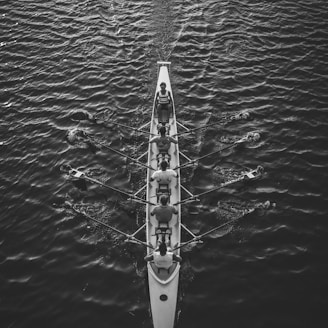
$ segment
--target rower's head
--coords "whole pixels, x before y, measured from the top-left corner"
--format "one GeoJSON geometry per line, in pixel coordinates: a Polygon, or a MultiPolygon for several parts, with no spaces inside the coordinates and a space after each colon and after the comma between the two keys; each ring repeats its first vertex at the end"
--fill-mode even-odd
{"type": "Polygon", "coordinates": [[[166,171],[167,167],[168,167],[168,163],[164,160],[160,163],[160,167],[162,171],[166,171]]]}
{"type": "Polygon", "coordinates": [[[160,204],[164,206],[166,206],[168,202],[168,196],[166,195],[161,195],[160,198],[160,204]]]}
{"type": "Polygon", "coordinates": [[[160,84],[160,88],[163,90],[165,90],[166,86],[166,83],[165,82],[161,82],[160,84]]]}
{"type": "Polygon", "coordinates": [[[161,256],[165,256],[167,252],[167,247],[165,242],[161,242],[158,249],[160,253],[161,256]]]}
{"type": "Polygon", "coordinates": [[[159,132],[161,136],[165,136],[166,132],[166,130],[165,126],[161,126],[159,130],[159,132]]]}

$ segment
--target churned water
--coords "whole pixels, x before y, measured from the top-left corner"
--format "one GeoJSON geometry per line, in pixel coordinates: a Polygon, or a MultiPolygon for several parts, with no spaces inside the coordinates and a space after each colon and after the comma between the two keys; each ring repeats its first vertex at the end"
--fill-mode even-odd
{"type": "Polygon", "coordinates": [[[181,171],[183,185],[197,193],[220,184],[224,170],[263,165],[265,172],[261,179],[247,184],[240,184],[202,197],[201,203],[183,206],[183,222],[198,234],[221,223],[217,202],[247,206],[270,199],[277,207],[255,212],[242,219],[226,234],[215,234],[205,239],[203,244],[184,250],[180,286],[178,328],[291,327],[327,327],[328,279],[327,165],[328,47],[328,3],[323,0],[311,1],[269,0],[204,1],[52,0],[0,0],[0,7],[0,119],[1,185],[0,254],[0,326],[9,328],[50,327],[99,327],[121,328],[151,327],[143,247],[125,243],[123,238],[92,225],[68,209],[64,202],[89,204],[91,208],[107,214],[107,222],[131,234],[143,221],[142,207],[137,207],[122,196],[96,186],[89,186],[87,191],[79,190],[60,169],[64,163],[88,171],[112,185],[131,192],[141,187],[145,177],[144,170],[116,154],[81,144],[68,144],[67,133],[77,128],[104,140],[110,145],[134,157],[141,156],[146,138],[116,124],[120,123],[137,127],[149,122],[157,74],[156,61],[171,60],[171,77],[178,121],[191,128],[215,122],[223,115],[243,110],[251,112],[251,120],[238,121],[180,137],[180,149],[192,159],[218,149],[221,136],[233,138],[254,130],[261,134],[261,141],[204,159],[194,168],[181,171]],[[107,123],[97,124],[85,116],[106,113],[107,123]]]}

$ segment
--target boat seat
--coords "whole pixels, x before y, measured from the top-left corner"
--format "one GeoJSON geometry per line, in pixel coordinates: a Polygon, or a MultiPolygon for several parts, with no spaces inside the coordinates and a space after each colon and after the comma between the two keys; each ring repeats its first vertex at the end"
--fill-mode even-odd
{"type": "Polygon", "coordinates": [[[163,270],[167,271],[168,275],[170,272],[170,268],[172,267],[166,268],[168,269],[164,268],[158,268],[157,266],[158,273],[162,272],[160,271],[163,270]]]}
{"type": "Polygon", "coordinates": [[[158,241],[161,240],[161,237],[166,237],[167,235],[167,242],[171,243],[172,228],[168,227],[157,227],[155,231],[155,234],[158,241]]]}
{"type": "Polygon", "coordinates": [[[166,123],[162,124],[163,123],[159,123],[157,126],[157,128],[158,134],[161,127],[165,127],[166,129],[166,134],[169,135],[170,135],[170,128],[171,128],[170,124],[166,125],[166,123]]]}
{"type": "Polygon", "coordinates": [[[160,124],[165,125],[167,123],[169,123],[170,116],[169,112],[167,116],[166,113],[161,113],[161,115],[159,115],[158,120],[160,124]]]}
{"type": "Polygon", "coordinates": [[[171,189],[169,188],[169,184],[160,184],[159,182],[158,187],[157,189],[156,187],[157,202],[159,202],[159,199],[161,195],[167,195],[169,197],[169,201],[170,201],[171,189]]]}
{"type": "Polygon", "coordinates": [[[170,227],[168,222],[159,222],[157,227],[155,228],[155,232],[152,236],[156,236],[156,242],[157,246],[159,246],[159,242],[163,240],[163,236],[164,238],[166,243],[170,245],[171,243],[172,227],[170,227]]]}
{"type": "Polygon", "coordinates": [[[170,270],[172,266],[173,267],[173,266],[175,263],[170,267],[166,269],[167,268],[161,268],[157,267],[154,261],[151,261],[152,266],[155,272],[156,269],[157,271],[157,273],[160,274],[164,274],[166,276],[170,274],[170,270]]]}

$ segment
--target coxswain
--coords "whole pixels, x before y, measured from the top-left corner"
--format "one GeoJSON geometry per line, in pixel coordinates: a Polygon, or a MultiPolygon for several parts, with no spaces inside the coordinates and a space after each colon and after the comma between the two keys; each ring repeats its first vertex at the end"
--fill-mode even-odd
{"type": "Polygon", "coordinates": [[[156,93],[155,100],[155,107],[157,110],[158,118],[159,122],[166,123],[168,122],[173,101],[170,93],[166,88],[166,84],[165,82],[161,82],[160,86],[161,90],[156,93]]]}

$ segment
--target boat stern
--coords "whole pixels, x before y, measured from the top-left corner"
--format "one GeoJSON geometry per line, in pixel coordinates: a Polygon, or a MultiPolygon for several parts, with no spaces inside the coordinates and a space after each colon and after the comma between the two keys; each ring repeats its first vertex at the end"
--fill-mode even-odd
{"type": "Polygon", "coordinates": [[[148,275],[149,285],[151,286],[150,301],[151,311],[153,323],[154,328],[173,328],[175,324],[178,289],[179,277],[180,264],[178,263],[175,267],[174,272],[170,276],[169,280],[161,280],[158,276],[153,270],[153,268],[149,262],[148,265],[148,275]]]}

